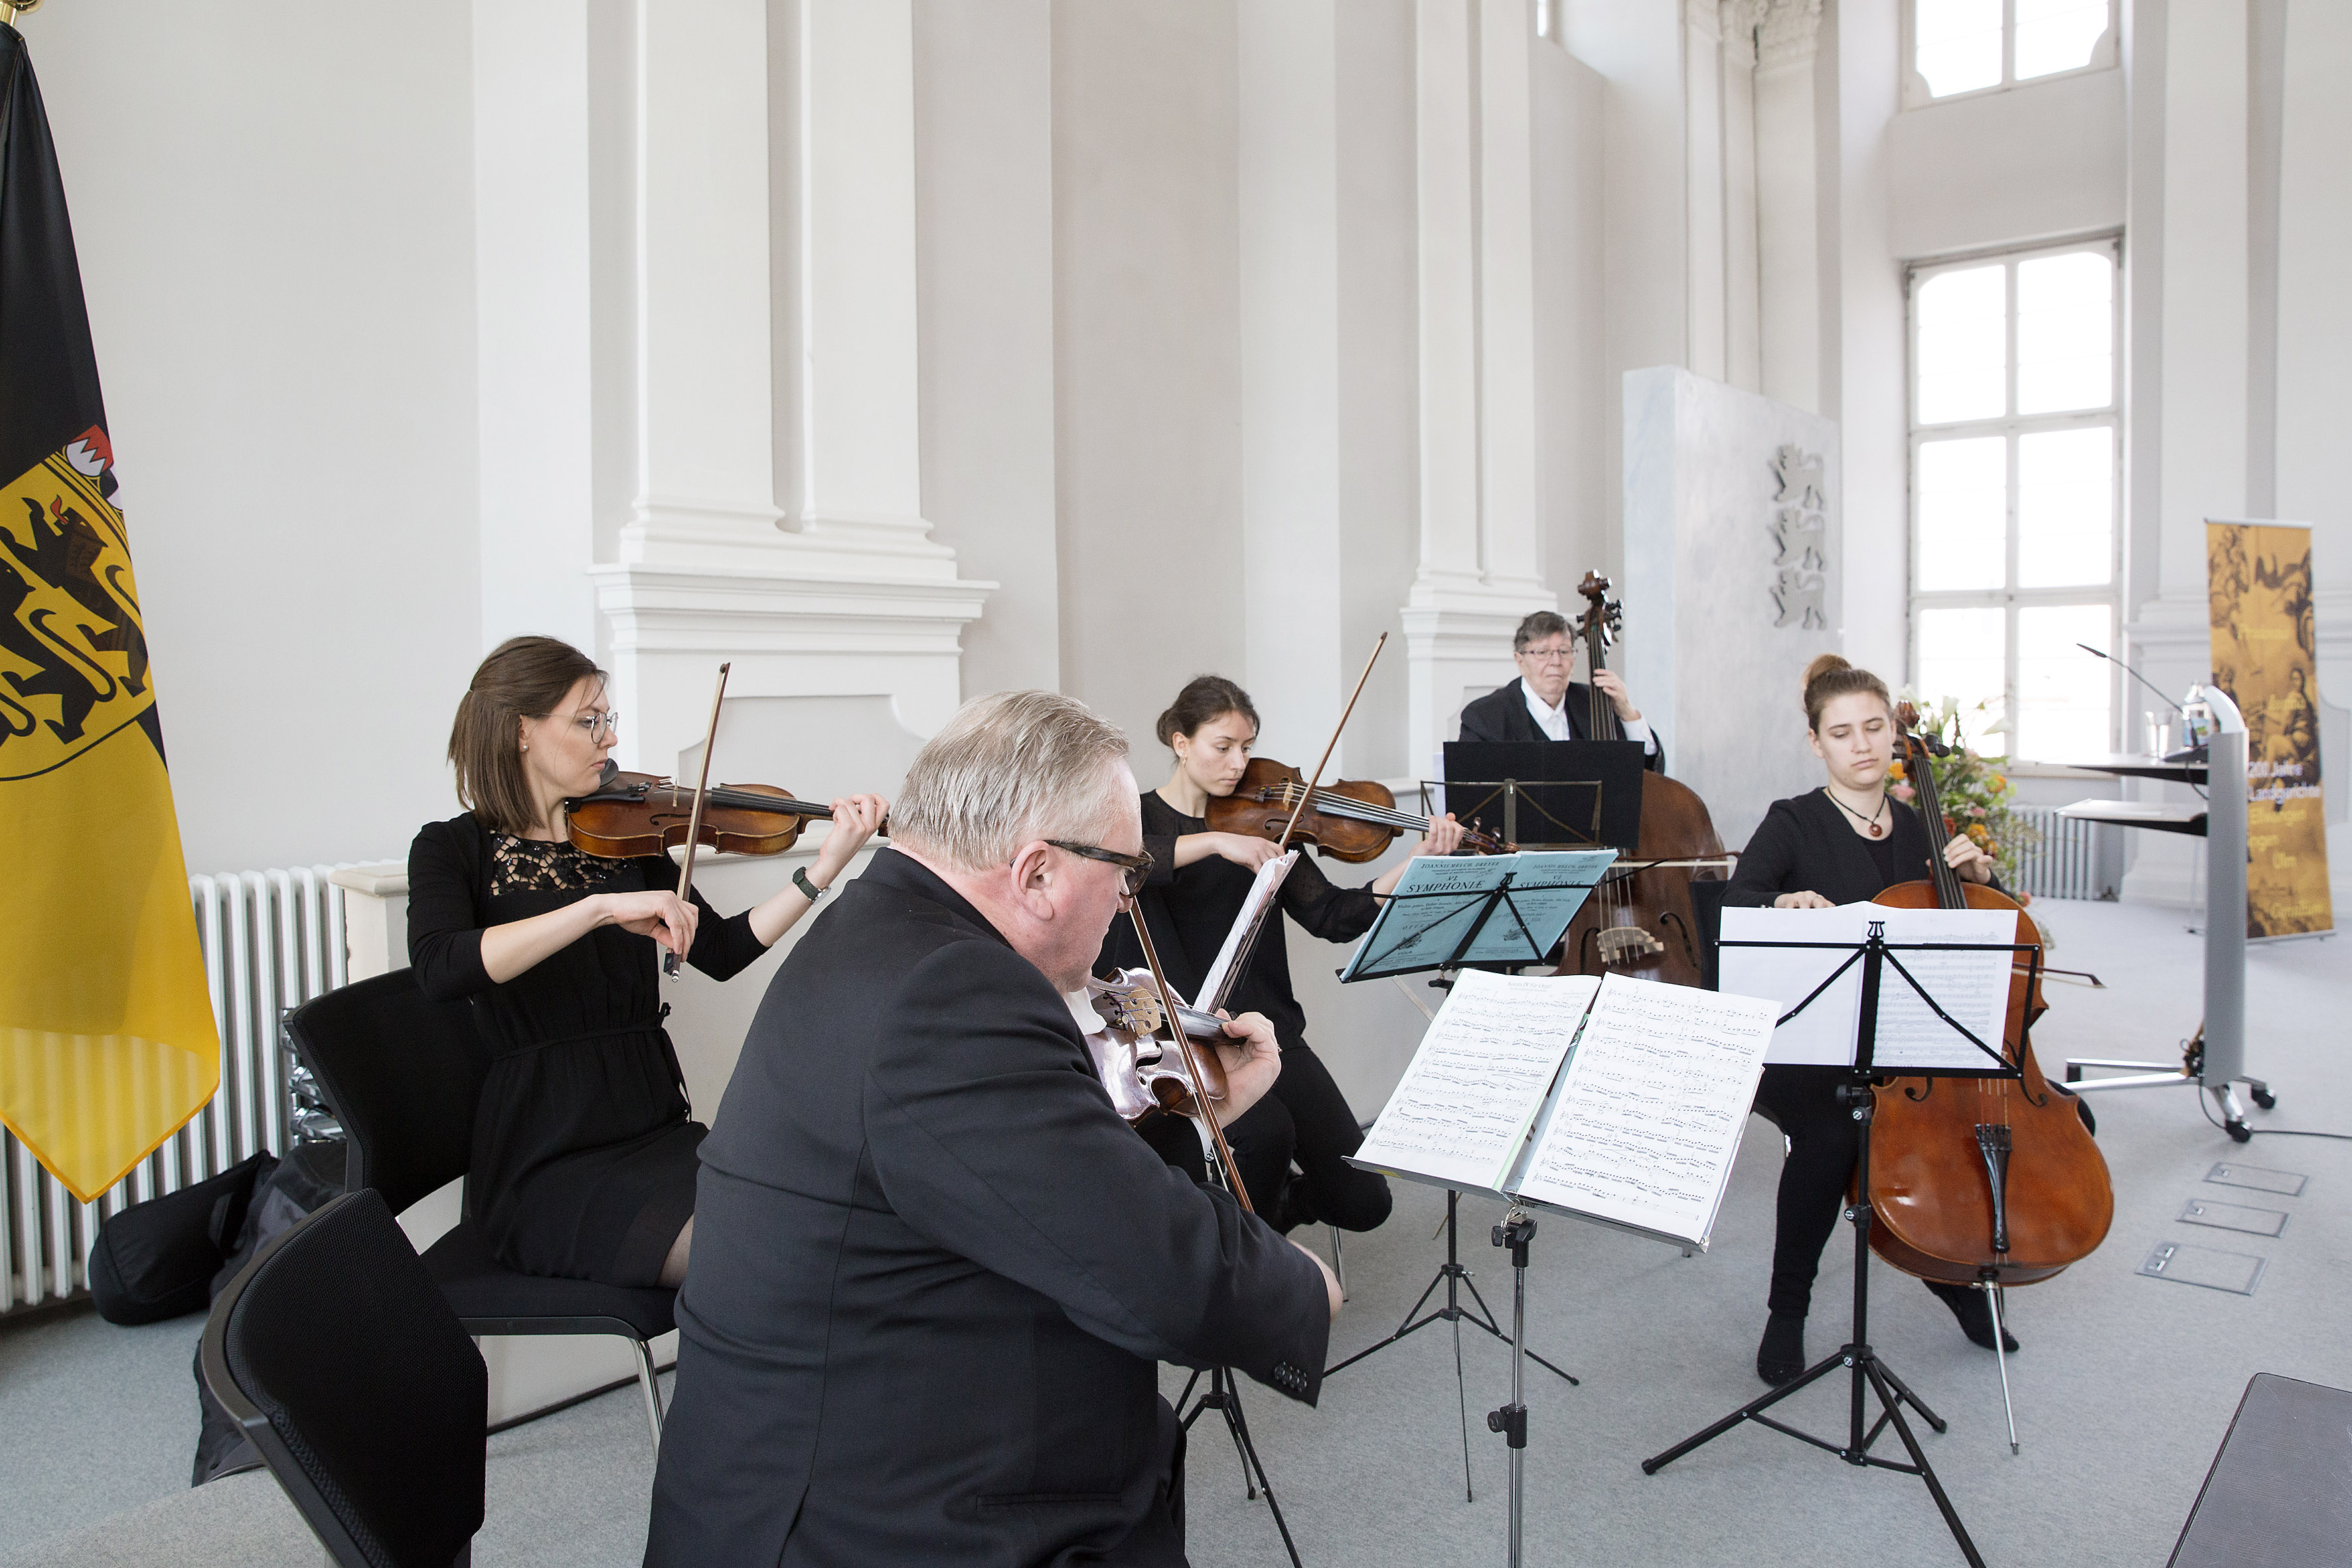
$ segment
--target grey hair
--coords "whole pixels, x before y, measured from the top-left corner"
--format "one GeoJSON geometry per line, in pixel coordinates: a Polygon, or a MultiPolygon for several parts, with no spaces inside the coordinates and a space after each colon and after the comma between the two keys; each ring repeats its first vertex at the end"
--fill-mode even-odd
{"type": "Polygon", "coordinates": [[[1515,654],[1522,652],[1536,641],[1558,634],[1573,634],[1569,621],[1555,612],[1548,610],[1538,610],[1526,616],[1516,630],[1513,647],[1515,654]]]}
{"type": "Polygon", "coordinates": [[[891,836],[971,872],[1006,865],[1023,845],[1048,837],[1097,839],[1110,824],[1118,804],[1108,770],[1129,752],[1123,731],[1073,699],[1039,689],[997,692],[965,703],[918,754],[891,808],[891,836]]]}

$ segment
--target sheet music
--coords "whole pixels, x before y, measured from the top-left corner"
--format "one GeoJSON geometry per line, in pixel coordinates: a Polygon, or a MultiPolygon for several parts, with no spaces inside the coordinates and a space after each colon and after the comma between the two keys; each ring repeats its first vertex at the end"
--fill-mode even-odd
{"type": "Polygon", "coordinates": [[[1768,1000],[1636,980],[1613,973],[1603,980],[1515,1193],[1599,1219],[1706,1247],[1780,1009],[1768,1000]]]}
{"type": "Polygon", "coordinates": [[[1265,918],[1277,918],[1268,910],[1301,852],[1294,848],[1261,866],[1248,895],[1191,1004],[1213,1011],[1242,944],[1253,926],[1265,918]]]}
{"type": "MultiPolygon", "coordinates": [[[[1918,952],[1890,953],[1954,1020],[1995,1051],[2003,1050],[2011,981],[2019,954],[2002,952],[1918,952]]],[[[1988,1069],[2002,1065],[1951,1029],[1890,963],[1883,974],[1873,1064],[1895,1069],[1928,1069],[1958,1066],[1988,1069]]],[[[2012,943],[2017,941],[2016,910],[1904,910],[1903,936],[1888,927],[1888,941],[2012,943]]]]}
{"type": "Polygon", "coordinates": [[[1461,961],[1465,963],[1534,963],[1550,950],[1615,858],[1616,850],[1559,852],[1527,851],[1485,858],[1419,856],[1412,860],[1373,926],[1358,943],[1339,978],[1347,981],[1437,967],[1450,961],[1506,876],[1512,878],[1507,906],[1498,906],[1461,961]]]}
{"type": "Polygon", "coordinates": [[[1460,973],[1412,1063],[1355,1159],[1365,1163],[1388,1166],[1471,1188],[1495,1190],[1513,1167],[1599,983],[1589,976],[1524,977],[1466,970],[1460,973]]]}
{"type": "MultiPolygon", "coordinates": [[[[1916,910],[1860,903],[1823,910],[1725,909],[1723,942],[1791,942],[1860,944],[1873,921],[1883,921],[1890,943],[1930,942],[2010,943],[2016,940],[2015,911],[1916,910]]],[[[2005,950],[1987,952],[1898,952],[1894,955],[1957,1021],[1989,1045],[2000,1046],[2010,978],[2016,955],[2005,950]]],[[[1993,1061],[1938,1018],[1891,966],[1884,971],[1874,1065],[1914,1072],[1990,1068],[1993,1061]]],[[[1777,1030],[1767,1061],[1776,1064],[1851,1065],[1860,1007],[1862,966],[1857,959],[1832,986],[1777,1030]]],[[[1725,991],[1773,999],[1784,1013],[1802,1001],[1853,953],[1830,948],[1725,947],[1720,950],[1718,972],[1725,991]]]]}

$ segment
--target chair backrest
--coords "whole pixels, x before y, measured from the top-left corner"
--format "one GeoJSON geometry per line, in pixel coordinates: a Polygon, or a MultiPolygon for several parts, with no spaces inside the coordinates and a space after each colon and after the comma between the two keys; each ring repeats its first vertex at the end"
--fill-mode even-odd
{"type": "Polygon", "coordinates": [[[349,1137],[347,1188],[375,1188],[395,1215],[467,1171],[475,1120],[488,1058],[469,1003],[431,1001],[416,986],[411,971],[404,969],[349,984],[314,999],[291,1012],[286,1025],[299,1058],[310,1068],[349,1137]]]}
{"type": "Polygon", "coordinates": [[[486,1516],[487,1377],[484,1363],[378,1193],[362,1190],[340,1196],[268,1243],[215,1300],[199,1352],[204,1383],[247,1436],[334,1560],[356,1568],[444,1568],[470,1561],[470,1541],[486,1516]]]}

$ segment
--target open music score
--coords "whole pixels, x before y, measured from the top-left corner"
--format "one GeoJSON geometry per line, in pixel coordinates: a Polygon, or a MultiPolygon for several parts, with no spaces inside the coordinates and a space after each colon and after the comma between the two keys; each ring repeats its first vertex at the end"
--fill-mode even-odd
{"type": "Polygon", "coordinates": [[[1768,1001],[1611,976],[1512,977],[1469,970],[1462,973],[1354,1163],[1407,1179],[1558,1209],[1588,1220],[1702,1250],[1707,1247],[1779,1009],[1768,1001]]]}
{"type": "MultiPolygon", "coordinates": [[[[1893,955],[1959,1025],[1989,1046],[2003,1048],[2011,981],[2019,956],[2000,946],[2017,942],[2017,912],[2006,910],[1917,910],[1860,902],[1824,910],[1725,909],[1719,971],[1722,985],[1775,1001],[1782,1012],[1797,1006],[1841,965],[1848,965],[1831,988],[1779,1027],[1768,1059],[1774,1064],[1850,1065],[1861,1005],[1862,966],[1849,963],[1852,947],[1865,941],[1872,923],[1883,924],[1888,943],[1995,944],[1992,951],[1900,951],[1893,955]],[[1755,942],[1835,943],[1819,948],[1739,946],[1755,942]]],[[[1890,970],[1882,984],[1872,1063],[1891,1072],[1954,1076],[1996,1069],[2000,1066],[1939,1018],[1914,988],[1890,970]]]]}

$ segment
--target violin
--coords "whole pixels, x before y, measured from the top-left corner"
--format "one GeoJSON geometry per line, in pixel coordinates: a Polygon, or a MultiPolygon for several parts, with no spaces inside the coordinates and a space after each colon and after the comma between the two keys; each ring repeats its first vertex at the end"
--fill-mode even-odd
{"type": "MultiPolygon", "coordinates": [[[[2029,1044],[2030,1026],[2044,1011],[2037,964],[2019,963],[2012,982],[2005,1027],[2021,1079],[1895,1077],[1875,1089],[1869,1201],[1875,1213],[1870,1245],[1887,1262],[1924,1279],[1958,1284],[2024,1285],[2048,1279],[2096,1248],[2111,1226],[2114,1204],[2110,1173],[2074,1101],[2051,1090],[2029,1044]]],[[[1936,742],[1916,733],[1917,711],[1906,701],[1897,710],[1898,743],[1930,847],[1929,879],[1890,886],[1872,901],[1892,907],[2014,910],[2018,943],[2040,947],[2040,930],[2016,900],[1990,887],[1964,880],[1943,857],[1951,833],[1937,795],[1931,759],[1936,742]]]]}
{"type": "MultiPolygon", "coordinates": [[[[1428,832],[1431,818],[1397,809],[1392,792],[1376,781],[1343,781],[1309,789],[1300,770],[1267,758],[1253,757],[1231,795],[1209,797],[1205,817],[1209,831],[1263,837],[1280,844],[1301,841],[1316,845],[1327,858],[1359,864],[1379,858],[1403,831],[1428,832]]],[[[1505,853],[1511,847],[1494,835],[1465,827],[1463,845],[1483,854],[1505,853]]]]}
{"type": "MultiPolygon", "coordinates": [[[[1165,1049],[1157,1037],[1166,1025],[1166,1015],[1149,970],[1125,970],[1109,979],[1089,975],[1087,985],[1089,999],[1114,1047],[1109,1058],[1099,1064],[1100,1075],[1117,1110],[1132,1125],[1161,1113],[1198,1118],[1202,1113],[1186,1062],[1189,1054],[1165,1049]]],[[[1221,1019],[1178,1003],[1178,1017],[1189,1037],[1205,1042],[1225,1037],[1221,1019]]],[[[1221,1059],[1211,1050],[1197,1053],[1208,1100],[1213,1104],[1226,1098],[1227,1088],[1221,1059]]]]}
{"type": "Polygon", "coordinates": [[[608,770],[593,795],[564,800],[569,842],[586,854],[608,858],[638,858],[665,853],[686,843],[690,826],[698,845],[728,853],[765,856],[791,849],[809,819],[831,819],[831,806],[797,799],[782,788],[762,784],[714,785],[702,792],[703,812],[698,825],[693,818],[696,792],[660,776],[608,770]]]}
{"type": "MultiPolygon", "coordinates": [[[[1560,973],[1621,973],[1663,983],[1698,987],[1703,978],[1691,884],[1698,869],[1720,877],[1729,861],[1702,798],[1680,782],[1645,770],[1641,775],[1641,807],[1636,847],[1620,864],[1629,868],[1604,879],[1571,923],[1560,973]]],[[[1591,570],[1578,585],[1589,606],[1577,623],[1591,673],[1607,668],[1604,651],[1622,633],[1622,604],[1608,598],[1611,580],[1591,570]]],[[[1623,732],[1611,698],[1595,684],[1590,687],[1587,734],[1594,740],[1621,740],[1623,732]]]]}

